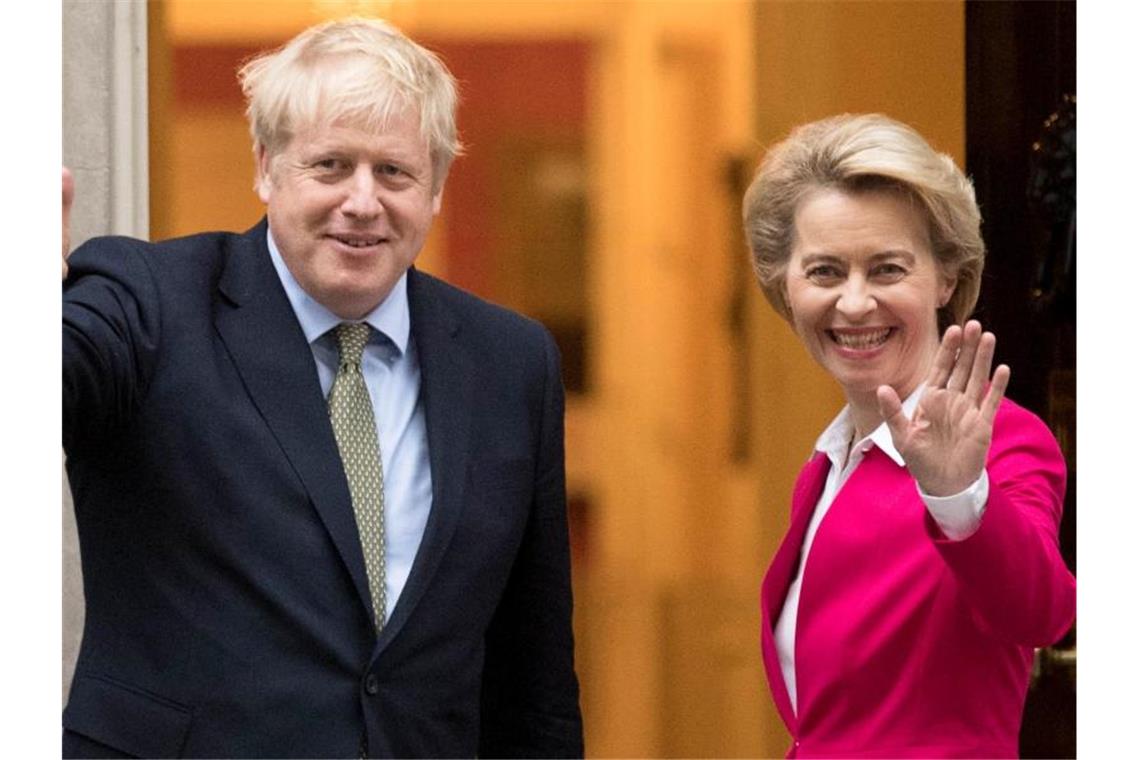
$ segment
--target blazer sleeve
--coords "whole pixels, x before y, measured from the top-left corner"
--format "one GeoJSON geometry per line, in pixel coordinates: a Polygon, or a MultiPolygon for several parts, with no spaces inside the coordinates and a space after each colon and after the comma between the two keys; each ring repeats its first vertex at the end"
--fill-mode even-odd
{"type": "Polygon", "coordinates": [[[533,501],[522,542],[505,591],[486,636],[479,755],[483,757],[582,757],[584,752],[578,688],[573,659],[572,604],[564,464],[564,398],[557,349],[548,333],[543,332],[545,371],[533,501]]]}
{"type": "Polygon", "coordinates": [[[928,513],[926,525],[940,553],[959,580],[982,624],[1002,639],[1026,646],[1048,646],[1063,636],[1074,622],[1076,607],[1076,581],[1060,554],[1058,538],[1066,481],[1066,466],[1061,452],[1049,429],[1036,416],[1007,400],[997,416],[987,467],[990,483],[989,496],[979,529],[963,541],[951,541],[942,534],[928,513]]]}
{"type": "Polygon", "coordinates": [[[145,243],[127,238],[96,238],[79,247],[69,259],[69,278],[64,282],[62,316],[62,379],[64,448],[69,448],[88,437],[105,435],[124,426],[138,407],[154,365],[160,330],[157,283],[146,261],[145,243]]]}

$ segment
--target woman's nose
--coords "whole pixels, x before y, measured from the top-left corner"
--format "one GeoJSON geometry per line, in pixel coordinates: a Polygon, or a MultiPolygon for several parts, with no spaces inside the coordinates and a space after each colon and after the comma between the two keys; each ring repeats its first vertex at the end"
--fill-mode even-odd
{"type": "Polygon", "coordinates": [[[877,303],[873,293],[867,282],[862,277],[850,277],[841,288],[838,300],[836,304],[836,309],[847,318],[854,320],[864,317],[875,310],[877,303]]]}

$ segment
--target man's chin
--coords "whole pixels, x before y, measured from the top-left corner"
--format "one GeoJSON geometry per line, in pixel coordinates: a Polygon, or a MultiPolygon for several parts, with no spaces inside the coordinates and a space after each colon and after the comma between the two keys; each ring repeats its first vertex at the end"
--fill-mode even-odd
{"type": "Polygon", "coordinates": [[[359,290],[330,292],[314,297],[316,301],[342,319],[351,320],[359,320],[378,306],[387,296],[391,290],[391,284],[385,288],[372,288],[365,290],[359,290]]]}

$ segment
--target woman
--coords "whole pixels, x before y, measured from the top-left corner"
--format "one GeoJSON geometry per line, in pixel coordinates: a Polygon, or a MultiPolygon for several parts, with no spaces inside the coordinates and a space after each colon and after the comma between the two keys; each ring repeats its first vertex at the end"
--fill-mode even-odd
{"type": "Polygon", "coordinates": [[[816,361],[837,379],[848,403],[821,437],[793,492],[790,527],[764,579],[761,598],[763,659],[776,704],[794,739],[790,757],[1015,756],[1034,647],[1049,645],[1066,633],[1075,616],[1075,581],[1059,554],[1057,540],[1066,476],[1062,453],[1043,422],[1003,396],[1011,373],[1004,364],[990,374],[996,340],[975,321],[965,322],[977,299],[985,251],[972,186],[947,156],[939,155],[911,128],[880,115],[839,116],[802,126],[766,155],[744,199],[745,228],[761,285],[770,303],[792,326],[816,361]]]}

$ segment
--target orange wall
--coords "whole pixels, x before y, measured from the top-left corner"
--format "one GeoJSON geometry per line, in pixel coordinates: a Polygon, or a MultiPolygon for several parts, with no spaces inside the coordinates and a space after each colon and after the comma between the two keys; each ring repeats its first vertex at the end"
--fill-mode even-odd
{"type": "Polygon", "coordinates": [[[965,4],[955,0],[899,2],[831,2],[761,2],[757,4],[759,93],[758,137],[765,143],[779,138],[794,124],[845,111],[881,111],[911,124],[937,147],[965,163],[965,4]]]}
{"type": "Polygon", "coordinates": [[[502,299],[494,292],[492,222],[496,205],[494,194],[502,178],[494,176],[499,137],[556,133],[584,139],[586,112],[586,77],[588,46],[585,42],[553,39],[535,41],[513,40],[508,42],[441,40],[426,39],[422,42],[440,55],[460,84],[461,102],[457,122],[467,153],[454,162],[445,189],[445,205],[448,213],[445,250],[447,278],[454,284],[488,298],[502,299]]]}

